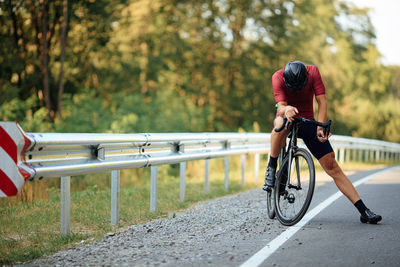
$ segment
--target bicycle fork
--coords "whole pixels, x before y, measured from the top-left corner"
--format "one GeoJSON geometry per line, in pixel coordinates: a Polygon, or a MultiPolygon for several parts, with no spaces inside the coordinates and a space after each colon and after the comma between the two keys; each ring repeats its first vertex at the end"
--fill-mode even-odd
{"type": "Polygon", "coordinates": [[[287,178],[288,188],[295,188],[296,190],[300,190],[301,188],[299,172],[300,173],[299,167],[299,163],[297,158],[295,158],[295,165],[297,177],[297,186],[293,185],[290,183],[291,169],[291,165],[294,154],[297,149],[297,141],[295,137],[297,134],[297,125],[294,125],[294,127],[290,141],[290,148],[288,152],[289,153],[288,168],[287,178]]]}

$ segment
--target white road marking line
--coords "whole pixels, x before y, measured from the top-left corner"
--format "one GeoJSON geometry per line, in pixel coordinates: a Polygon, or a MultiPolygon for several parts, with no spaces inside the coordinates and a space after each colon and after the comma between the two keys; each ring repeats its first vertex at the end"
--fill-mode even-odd
{"type": "MultiPolygon", "coordinates": [[[[283,244],[288,240],[299,230],[306,224],[314,217],[323,210],[331,204],[341,196],[344,195],[339,191],[338,191],[313,209],[304,216],[302,220],[295,225],[290,227],[270,242],[263,248],[246,261],[239,267],[251,267],[258,266],[261,264],[279,248],[283,244]]],[[[355,182],[352,184],[356,187],[361,184],[362,184],[375,177],[382,174],[394,170],[400,167],[396,166],[375,173],[370,175],[355,182]]]]}

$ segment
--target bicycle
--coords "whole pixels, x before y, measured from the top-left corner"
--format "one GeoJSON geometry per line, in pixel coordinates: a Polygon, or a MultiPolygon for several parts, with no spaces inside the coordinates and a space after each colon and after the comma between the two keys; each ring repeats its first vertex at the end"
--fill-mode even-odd
{"type": "Polygon", "coordinates": [[[284,116],[284,123],[279,129],[275,129],[276,132],[281,132],[284,128],[289,129],[291,127],[288,137],[290,140],[286,150],[286,139],[278,160],[279,168],[276,173],[275,186],[267,189],[267,209],[269,218],[273,219],[276,215],[281,224],[288,226],[292,226],[301,220],[307,211],[311,202],[315,185],[315,168],[312,156],[306,149],[297,147],[297,138],[298,126],[300,123],[313,124],[323,127],[325,135],[329,135],[330,130],[331,120],[325,123],[321,123],[317,121],[298,117],[294,117],[290,127],[289,121],[284,116]]]}

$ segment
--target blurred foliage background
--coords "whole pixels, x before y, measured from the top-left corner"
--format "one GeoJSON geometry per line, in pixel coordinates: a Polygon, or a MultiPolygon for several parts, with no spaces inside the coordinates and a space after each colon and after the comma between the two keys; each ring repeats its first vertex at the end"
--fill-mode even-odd
{"type": "Polygon", "coordinates": [[[328,117],[334,121],[334,133],[400,142],[400,66],[386,66],[381,64],[381,55],[376,47],[374,30],[368,15],[368,9],[359,9],[344,1],[332,0],[129,0],[52,0],[0,0],[0,121],[18,121],[26,132],[181,132],[254,130],[253,125],[258,124],[262,131],[270,131],[274,112],[274,102],[271,84],[271,75],[289,61],[298,60],[319,66],[326,87],[329,109],[328,117]]]}

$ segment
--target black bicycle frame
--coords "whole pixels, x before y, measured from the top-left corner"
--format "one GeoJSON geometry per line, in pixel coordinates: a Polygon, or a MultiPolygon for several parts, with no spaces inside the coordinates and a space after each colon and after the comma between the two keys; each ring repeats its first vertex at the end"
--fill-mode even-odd
{"type": "MultiPolygon", "coordinates": [[[[309,120],[304,118],[300,118],[294,117],[294,120],[292,124],[292,128],[290,131],[291,135],[290,136],[290,140],[288,148],[285,154],[285,147],[282,151],[284,155],[282,158],[282,162],[288,152],[288,173],[287,180],[289,188],[296,188],[297,190],[301,189],[300,179],[299,174],[299,164],[297,158],[295,163],[296,167],[298,184],[297,186],[290,185],[291,162],[294,155],[298,148],[297,145],[297,141],[298,123],[311,123],[324,128],[324,134],[329,136],[331,123],[330,119],[327,123],[322,123],[315,121],[309,120]]],[[[280,132],[284,128],[288,129],[290,123],[284,115],[284,123],[279,129],[275,129],[276,132],[280,132]]]]}

